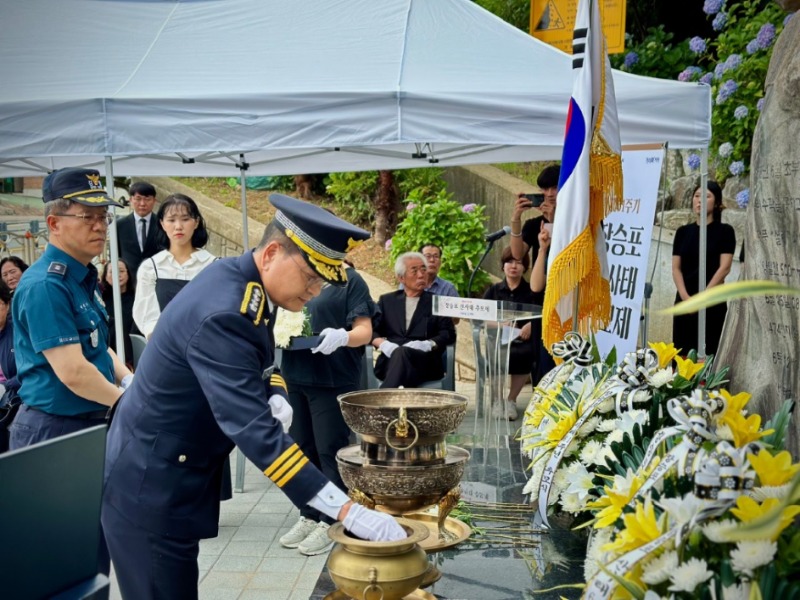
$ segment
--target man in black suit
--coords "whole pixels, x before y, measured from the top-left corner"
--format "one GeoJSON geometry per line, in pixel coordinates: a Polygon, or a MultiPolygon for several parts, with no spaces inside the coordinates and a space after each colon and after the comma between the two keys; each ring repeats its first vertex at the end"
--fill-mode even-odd
{"type": "Polygon", "coordinates": [[[448,345],[455,342],[455,329],[451,318],[434,316],[432,312],[433,293],[423,291],[427,284],[427,265],[423,255],[416,252],[408,252],[399,256],[395,264],[395,273],[403,289],[382,295],[379,300],[377,313],[373,319],[373,334],[372,345],[381,351],[375,366],[375,375],[383,381],[381,388],[416,387],[422,382],[439,379],[443,376],[443,364],[442,357],[448,345]]]}
{"type": "Polygon", "coordinates": [[[156,254],[160,250],[157,246],[156,236],[158,225],[153,209],[156,201],[156,190],[152,184],[145,182],[136,182],[129,188],[130,200],[133,210],[131,214],[117,220],[118,249],[120,257],[125,260],[131,270],[136,273],[142,261],[156,254]]]}

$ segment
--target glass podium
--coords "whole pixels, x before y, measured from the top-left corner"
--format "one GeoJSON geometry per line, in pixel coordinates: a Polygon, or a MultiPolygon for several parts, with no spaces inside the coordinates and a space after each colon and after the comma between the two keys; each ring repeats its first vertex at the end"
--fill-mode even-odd
{"type": "Polygon", "coordinates": [[[518,437],[529,396],[522,393],[518,399],[519,417],[514,421],[509,421],[505,415],[509,384],[509,361],[515,333],[525,322],[541,318],[541,306],[502,301],[434,296],[433,314],[469,320],[476,371],[474,402],[458,430],[447,441],[469,450],[472,454],[461,482],[462,498],[474,502],[501,503],[523,503],[522,490],[527,480],[527,460],[522,457],[518,437]],[[500,402],[503,409],[502,417],[491,409],[495,402],[500,402]]]}

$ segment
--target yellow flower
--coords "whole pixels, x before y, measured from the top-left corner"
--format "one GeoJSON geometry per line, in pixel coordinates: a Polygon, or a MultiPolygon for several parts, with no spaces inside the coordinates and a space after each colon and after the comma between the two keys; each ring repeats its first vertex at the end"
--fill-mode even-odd
{"type": "MultiPolygon", "coordinates": [[[[740,496],[737,500],[735,508],[731,508],[731,511],[741,522],[746,523],[761,517],[769,513],[782,503],[777,498],[769,498],[765,500],[760,504],[748,496],[740,496]]],[[[781,532],[789,526],[800,512],[800,506],[796,505],[789,505],[781,511],[778,526],[772,533],[772,541],[776,541],[781,532]]]]}
{"type": "Polygon", "coordinates": [[[535,404],[534,408],[526,412],[526,424],[534,427],[538,427],[544,418],[549,412],[554,401],[560,393],[563,385],[559,383],[558,385],[547,389],[536,388],[535,395],[538,395],[539,399],[535,404]]]}
{"type": "Polygon", "coordinates": [[[592,502],[588,503],[587,507],[591,509],[600,509],[596,516],[595,528],[604,528],[616,522],[622,513],[624,508],[636,494],[645,480],[645,476],[635,476],[629,469],[627,477],[615,476],[613,487],[604,486],[605,495],[592,502]]]}
{"type": "Polygon", "coordinates": [[[731,413],[741,413],[751,398],[751,394],[745,392],[741,392],[733,397],[726,389],[719,389],[718,392],[724,399],[726,403],[726,408],[722,415],[723,417],[731,413]]]}
{"type": "Polygon", "coordinates": [[[659,367],[663,369],[663,368],[667,367],[678,354],[680,350],[675,348],[674,343],[667,344],[660,342],[655,343],[651,342],[648,345],[658,354],[659,362],[659,367]]]}
{"type": "Polygon", "coordinates": [[[780,486],[790,481],[795,474],[800,470],[800,463],[793,465],[791,455],[788,451],[781,451],[773,457],[769,451],[762,449],[757,455],[751,454],[747,455],[748,459],[756,472],[761,486],[780,486]]]}
{"type": "Polygon", "coordinates": [[[637,500],[634,513],[628,513],[623,516],[624,528],[618,534],[614,542],[602,546],[603,551],[623,554],[635,549],[659,537],[662,533],[662,529],[656,517],[651,498],[647,496],[644,505],[637,500]]]}
{"type": "Polygon", "coordinates": [[[733,436],[734,440],[734,445],[738,448],[744,447],[745,445],[757,440],[766,435],[772,434],[773,429],[761,431],[761,415],[755,414],[746,417],[740,412],[727,415],[723,422],[728,425],[733,436]]]}
{"type": "Polygon", "coordinates": [[[553,446],[557,445],[567,434],[575,424],[577,419],[575,412],[559,412],[558,415],[559,419],[550,430],[546,433],[546,439],[551,442],[553,446]]]}
{"type": "Polygon", "coordinates": [[[677,366],[678,374],[687,380],[691,380],[705,365],[702,363],[695,363],[689,359],[684,359],[676,355],[675,359],[677,366]]]}

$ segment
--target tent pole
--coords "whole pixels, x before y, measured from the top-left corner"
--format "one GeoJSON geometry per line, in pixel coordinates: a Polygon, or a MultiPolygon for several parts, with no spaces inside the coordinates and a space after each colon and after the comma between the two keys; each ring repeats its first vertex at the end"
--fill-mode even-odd
{"type": "MultiPolygon", "coordinates": [[[[117,238],[117,223],[115,218],[109,227],[109,254],[111,263],[113,286],[113,298],[114,316],[122,315],[121,298],[121,292],[119,284],[119,258],[117,238]]],[[[115,324],[115,329],[114,334],[116,342],[116,353],[122,363],[126,362],[123,327],[123,318],[114,318],[115,324]]],[[[113,160],[111,156],[105,156],[106,191],[109,197],[114,198],[114,189],[113,160]]],[[[116,207],[112,207],[112,214],[116,215],[116,207]]]]}
{"type": "MultiPolygon", "coordinates": [[[[243,246],[243,253],[249,249],[249,234],[247,210],[246,183],[246,172],[249,166],[245,161],[245,155],[241,153],[237,165],[240,170],[241,205],[243,224],[242,238],[243,246]]],[[[244,493],[244,483],[246,462],[243,452],[237,446],[236,455],[236,467],[234,487],[235,492],[240,493],[244,493]]]]}
{"type": "MultiPolygon", "coordinates": [[[[699,229],[700,234],[699,243],[699,256],[698,291],[702,292],[706,287],[707,234],[707,218],[703,217],[707,214],[707,194],[706,194],[708,178],[708,150],[706,146],[701,153],[700,208],[699,229]]],[[[704,359],[706,355],[705,351],[706,313],[705,309],[701,309],[698,314],[698,359],[704,359]]]]}

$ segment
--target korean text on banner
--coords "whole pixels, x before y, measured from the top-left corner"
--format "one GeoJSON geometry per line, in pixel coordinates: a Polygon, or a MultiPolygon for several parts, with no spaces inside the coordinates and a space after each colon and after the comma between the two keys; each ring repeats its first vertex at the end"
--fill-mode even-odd
{"type": "Polygon", "coordinates": [[[655,213],[657,205],[659,184],[664,154],[663,145],[655,148],[623,150],[624,201],[620,209],[610,214],[603,222],[605,234],[612,308],[610,321],[604,330],[597,332],[596,337],[601,356],[606,357],[614,347],[618,358],[636,350],[638,333],[647,277],[648,257],[655,213]]]}
{"type": "Polygon", "coordinates": [[[621,147],[613,81],[601,27],[597,0],[580,0],[573,43],[573,91],[569,106],[559,185],[558,200],[551,244],[548,256],[548,274],[543,313],[543,341],[548,349],[571,330],[587,333],[604,327],[609,322],[611,309],[605,246],[601,222],[609,212],[617,209],[622,201],[621,147]],[[578,300],[577,315],[579,323],[573,323],[574,301],[577,294],[578,300]]]}

